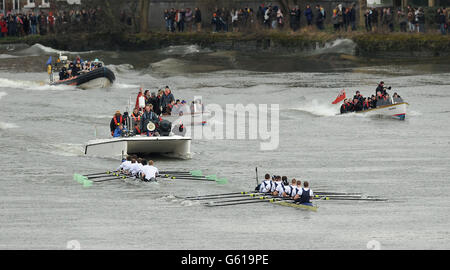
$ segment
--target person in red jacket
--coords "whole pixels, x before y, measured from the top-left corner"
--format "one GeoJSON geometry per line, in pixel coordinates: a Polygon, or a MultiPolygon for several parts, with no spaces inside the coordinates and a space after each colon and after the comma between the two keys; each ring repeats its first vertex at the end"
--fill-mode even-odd
{"type": "Polygon", "coordinates": [[[0,37],[7,37],[8,30],[7,25],[5,18],[2,18],[0,21],[0,37]]]}

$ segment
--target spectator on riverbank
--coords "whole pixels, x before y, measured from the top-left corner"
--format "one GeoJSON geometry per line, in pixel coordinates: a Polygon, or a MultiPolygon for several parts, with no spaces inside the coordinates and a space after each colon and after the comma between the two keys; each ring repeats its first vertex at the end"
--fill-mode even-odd
{"type": "Polygon", "coordinates": [[[196,31],[198,32],[201,31],[202,27],[201,26],[202,22],[202,18],[200,9],[197,7],[195,8],[194,17],[194,23],[196,27],[196,31]]]}
{"type": "Polygon", "coordinates": [[[312,24],[314,15],[313,16],[313,12],[309,4],[305,6],[307,7],[306,8],[304,14],[306,18],[307,26],[307,27],[311,29],[312,24]]]}
{"type": "Polygon", "coordinates": [[[320,30],[324,30],[324,21],[326,17],[325,16],[324,10],[319,6],[321,5],[316,5],[316,16],[315,14],[316,20],[316,25],[319,31],[320,30]]]}
{"type": "Polygon", "coordinates": [[[193,11],[189,8],[187,8],[185,14],[185,18],[184,18],[186,26],[187,31],[191,32],[192,31],[193,17],[193,11]]]}
{"type": "Polygon", "coordinates": [[[1,17],[0,20],[0,37],[7,37],[8,31],[6,20],[4,17],[1,17]]]}
{"type": "Polygon", "coordinates": [[[447,34],[448,25],[446,16],[447,17],[445,13],[445,9],[438,9],[437,12],[437,23],[438,23],[441,34],[443,35],[447,34]]]}

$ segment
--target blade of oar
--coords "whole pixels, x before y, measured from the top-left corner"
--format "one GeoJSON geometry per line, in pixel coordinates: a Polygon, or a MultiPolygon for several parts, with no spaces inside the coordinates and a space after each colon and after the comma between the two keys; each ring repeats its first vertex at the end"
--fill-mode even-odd
{"type": "Polygon", "coordinates": [[[87,180],[87,177],[84,176],[79,174],[74,174],[73,177],[74,180],[81,184],[83,183],[83,181],[87,180]]]}
{"type": "Polygon", "coordinates": [[[200,170],[194,170],[189,172],[192,174],[190,175],[195,176],[203,176],[202,171],[200,170]]]}
{"type": "Polygon", "coordinates": [[[237,199],[221,201],[217,201],[209,202],[211,204],[225,203],[229,203],[243,201],[250,201],[258,199],[262,200],[273,199],[275,199],[271,196],[251,196],[247,197],[242,197],[237,199]]]}

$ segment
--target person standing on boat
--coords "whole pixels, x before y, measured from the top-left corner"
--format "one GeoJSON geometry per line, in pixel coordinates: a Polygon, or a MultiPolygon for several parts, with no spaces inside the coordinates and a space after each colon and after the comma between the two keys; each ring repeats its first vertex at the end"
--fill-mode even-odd
{"type": "Polygon", "coordinates": [[[295,202],[301,204],[312,205],[311,202],[311,201],[313,197],[313,192],[309,187],[309,182],[307,181],[305,181],[303,185],[305,186],[301,189],[301,193],[298,194],[294,196],[294,198],[295,202]]]}
{"type": "Polygon", "coordinates": [[[355,95],[353,99],[357,99],[361,102],[365,101],[364,100],[364,98],[360,93],[360,91],[356,91],[355,95]]]}
{"type": "Polygon", "coordinates": [[[113,118],[112,118],[110,122],[110,126],[111,136],[114,136],[114,133],[119,124],[123,124],[124,122],[123,116],[121,114],[119,110],[115,112],[115,114],[113,118]]]}
{"type": "Polygon", "coordinates": [[[160,101],[160,106],[163,114],[166,113],[167,113],[167,109],[168,105],[170,105],[175,99],[168,86],[166,86],[163,94],[160,101]]]}
{"type": "Polygon", "coordinates": [[[384,85],[384,83],[382,80],[378,85],[376,89],[376,94],[378,97],[378,92],[382,93],[380,94],[384,96],[386,92],[384,85]]]}
{"type": "Polygon", "coordinates": [[[142,168],[141,176],[144,181],[156,181],[156,178],[159,174],[159,169],[154,166],[154,162],[151,160],[148,161],[148,165],[145,163],[147,163],[144,159],[143,163],[144,165],[142,168]]]}

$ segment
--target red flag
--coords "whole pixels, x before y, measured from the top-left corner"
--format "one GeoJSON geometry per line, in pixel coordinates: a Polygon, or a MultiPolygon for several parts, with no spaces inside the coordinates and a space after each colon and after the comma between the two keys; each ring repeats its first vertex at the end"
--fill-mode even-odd
{"type": "Polygon", "coordinates": [[[345,90],[341,90],[339,94],[336,99],[332,102],[332,104],[336,104],[340,102],[346,98],[345,90]]]}

